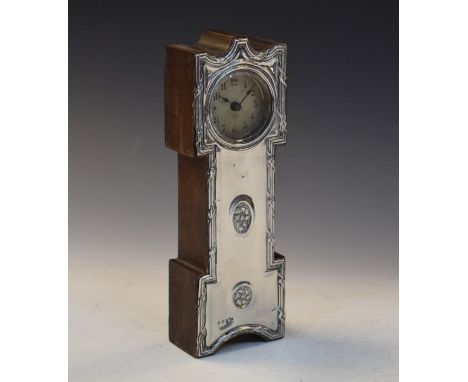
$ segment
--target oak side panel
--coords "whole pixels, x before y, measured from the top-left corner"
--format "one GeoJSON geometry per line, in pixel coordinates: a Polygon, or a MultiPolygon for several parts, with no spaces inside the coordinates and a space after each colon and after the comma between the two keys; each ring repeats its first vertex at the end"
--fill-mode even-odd
{"type": "Polygon", "coordinates": [[[178,231],[179,242],[178,257],[205,272],[208,272],[208,255],[209,251],[208,238],[208,161],[207,157],[191,158],[178,154],[178,203],[179,207],[178,214],[178,231]]]}
{"type": "Polygon", "coordinates": [[[195,138],[194,95],[195,83],[195,55],[201,51],[192,47],[180,45],[170,45],[166,47],[165,56],[165,86],[164,90],[165,96],[165,143],[167,147],[187,156],[196,157],[195,138]]]}

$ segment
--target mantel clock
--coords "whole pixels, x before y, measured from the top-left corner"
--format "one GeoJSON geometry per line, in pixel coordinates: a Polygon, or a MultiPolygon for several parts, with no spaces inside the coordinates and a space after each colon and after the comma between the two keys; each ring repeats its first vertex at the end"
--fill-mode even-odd
{"type": "Polygon", "coordinates": [[[178,152],[178,257],[169,262],[169,340],[196,358],[211,355],[225,342],[238,335],[255,334],[269,340],[283,338],[285,330],[284,298],[285,258],[274,251],[274,205],[275,147],[286,142],[286,45],[275,41],[211,31],[203,33],[195,46],[168,45],[165,54],[165,146],[178,152]]]}

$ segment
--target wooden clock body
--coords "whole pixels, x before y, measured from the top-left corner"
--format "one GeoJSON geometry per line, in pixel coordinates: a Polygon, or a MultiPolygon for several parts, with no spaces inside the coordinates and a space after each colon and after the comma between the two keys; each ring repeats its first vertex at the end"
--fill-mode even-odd
{"type": "Polygon", "coordinates": [[[285,110],[286,78],[286,45],[278,42],[211,31],[203,33],[196,46],[172,45],[166,46],[165,65],[165,134],[166,146],[178,152],[178,257],[169,262],[169,340],[196,358],[212,354],[224,343],[235,336],[251,333],[269,340],[284,337],[284,278],[285,266],[284,257],[274,252],[274,196],[275,146],[286,142],[286,115],[285,110]],[[262,76],[271,93],[271,117],[260,134],[244,142],[235,143],[223,142],[216,134],[209,117],[210,95],[217,80],[231,71],[239,69],[250,71],[262,76]],[[239,231],[234,216],[247,222],[247,231],[239,231]]]}

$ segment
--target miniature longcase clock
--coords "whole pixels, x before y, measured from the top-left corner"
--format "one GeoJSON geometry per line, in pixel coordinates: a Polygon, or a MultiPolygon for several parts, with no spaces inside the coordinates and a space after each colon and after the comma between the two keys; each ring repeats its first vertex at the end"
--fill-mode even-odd
{"type": "Polygon", "coordinates": [[[165,63],[165,132],[166,146],[178,152],[178,257],[169,262],[169,337],[171,342],[195,357],[211,355],[224,343],[236,336],[244,334],[256,334],[268,340],[283,338],[285,330],[284,293],[285,262],[284,257],[274,252],[274,205],[275,147],[286,142],[286,45],[275,41],[240,36],[219,32],[204,32],[195,46],[173,45],[166,46],[165,63]]]}

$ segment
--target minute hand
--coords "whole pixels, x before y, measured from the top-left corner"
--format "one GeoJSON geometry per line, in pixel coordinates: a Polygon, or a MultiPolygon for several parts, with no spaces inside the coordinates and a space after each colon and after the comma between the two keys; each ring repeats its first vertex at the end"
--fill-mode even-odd
{"type": "Polygon", "coordinates": [[[255,83],[246,93],[242,100],[239,102],[240,106],[247,97],[248,96],[249,96],[252,90],[255,86],[255,83]]]}

